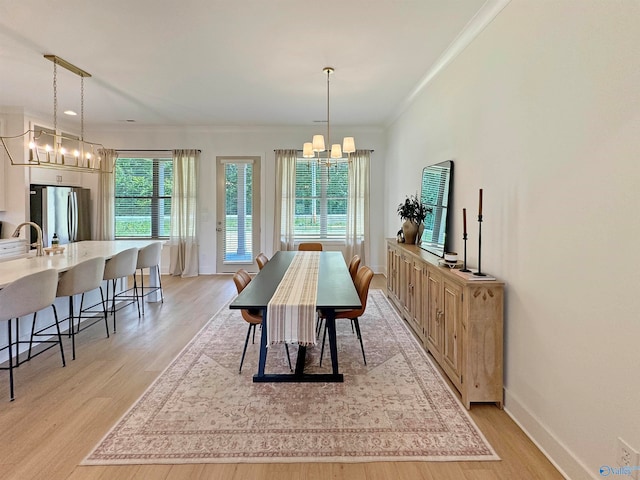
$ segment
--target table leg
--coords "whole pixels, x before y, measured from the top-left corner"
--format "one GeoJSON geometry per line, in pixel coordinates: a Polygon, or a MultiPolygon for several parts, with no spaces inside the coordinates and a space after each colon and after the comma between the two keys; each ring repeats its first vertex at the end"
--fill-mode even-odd
{"type": "Polygon", "coordinates": [[[300,345],[299,344],[298,351],[298,355],[297,357],[295,370],[294,374],[296,375],[300,375],[300,376],[304,374],[305,361],[306,357],[306,346],[300,345]]]}
{"type": "Polygon", "coordinates": [[[259,366],[258,373],[253,376],[253,382],[260,382],[258,383],[271,382],[281,383],[290,382],[312,382],[316,383],[333,382],[343,382],[343,375],[339,373],[336,337],[335,320],[335,312],[327,312],[327,327],[329,336],[333,373],[321,374],[323,373],[309,374],[304,373],[306,350],[306,346],[299,346],[298,356],[294,374],[264,374],[267,350],[267,318],[266,309],[263,309],[263,315],[259,366]]]}
{"type": "Polygon", "coordinates": [[[326,312],[326,324],[329,336],[330,351],[331,357],[332,367],[332,371],[334,375],[338,375],[339,371],[338,366],[337,341],[336,336],[335,311],[331,310],[326,312]]]}
{"type": "Polygon", "coordinates": [[[264,377],[265,373],[265,368],[267,352],[267,310],[265,307],[262,311],[262,323],[260,345],[259,366],[257,375],[260,377],[264,377]]]}

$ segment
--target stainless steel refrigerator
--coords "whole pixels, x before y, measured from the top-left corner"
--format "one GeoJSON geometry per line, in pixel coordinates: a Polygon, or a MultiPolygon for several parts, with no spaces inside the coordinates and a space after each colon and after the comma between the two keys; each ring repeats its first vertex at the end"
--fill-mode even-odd
{"type": "MultiPolygon", "coordinates": [[[[41,226],[43,233],[43,242],[45,247],[50,246],[54,233],[58,236],[60,244],[67,244],[72,242],[91,239],[91,216],[90,189],[75,187],[65,187],[42,185],[31,185],[30,194],[30,220],[41,226]]],[[[35,229],[31,228],[31,237],[35,242],[36,234],[35,229]]]]}

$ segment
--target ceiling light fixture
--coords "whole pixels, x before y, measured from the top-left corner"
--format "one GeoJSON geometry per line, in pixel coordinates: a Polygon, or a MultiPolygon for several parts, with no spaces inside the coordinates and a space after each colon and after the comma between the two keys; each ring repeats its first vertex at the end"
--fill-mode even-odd
{"type": "MultiPolygon", "coordinates": [[[[0,137],[3,146],[12,165],[19,166],[44,167],[95,173],[101,172],[103,144],[86,141],[84,137],[84,77],[92,77],[89,73],[54,55],[43,55],[53,63],[53,130],[37,129],[29,130],[20,135],[14,136],[0,137]],[[58,101],[57,94],[57,69],[58,65],[81,77],[81,84],[80,137],[69,136],[58,131],[57,118],[58,101]],[[23,156],[29,158],[21,162],[14,159],[15,152],[23,152],[23,156]],[[28,156],[24,155],[28,149],[28,156]]],[[[74,112],[70,110],[63,112],[68,115],[78,115],[74,112]]]]}
{"type": "Polygon", "coordinates": [[[303,144],[303,158],[317,158],[319,163],[323,163],[323,159],[322,160],[319,153],[327,151],[327,157],[324,162],[329,167],[331,163],[331,159],[337,160],[343,157],[343,152],[348,156],[355,151],[355,144],[354,137],[344,137],[342,147],[339,143],[331,144],[330,137],[330,75],[334,73],[335,69],[331,67],[326,67],[322,70],[327,76],[327,133],[326,144],[323,134],[314,135],[311,142],[307,142],[303,144]],[[325,148],[326,145],[330,145],[330,149],[325,148]]]}

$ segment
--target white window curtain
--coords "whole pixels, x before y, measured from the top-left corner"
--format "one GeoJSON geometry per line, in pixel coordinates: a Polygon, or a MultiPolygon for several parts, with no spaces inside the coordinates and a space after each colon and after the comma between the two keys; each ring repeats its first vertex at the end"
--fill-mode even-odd
{"type": "Polygon", "coordinates": [[[369,248],[368,242],[369,236],[369,194],[370,172],[370,150],[358,150],[351,155],[348,173],[348,194],[347,211],[346,242],[345,257],[350,260],[356,254],[360,256],[362,264],[366,264],[366,252],[369,248]]]}
{"type": "Polygon", "coordinates": [[[198,275],[198,243],[196,227],[197,213],[197,189],[199,158],[200,154],[198,150],[173,150],[174,181],[171,210],[170,264],[170,274],[175,276],[190,277],[198,275]]]}
{"type": "Polygon", "coordinates": [[[274,228],[274,250],[295,250],[294,224],[295,218],[296,165],[297,159],[297,150],[276,150],[275,154],[276,162],[276,176],[274,228]]]}
{"type": "Polygon", "coordinates": [[[97,207],[97,217],[95,238],[98,240],[114,240],[115,220],[114,210],[115,208],[115,164],[117,156],[116,150],[110,149],[100,149],[98,153],[102,158],[98,183],[97,198],[98,202],[97,207]]]}

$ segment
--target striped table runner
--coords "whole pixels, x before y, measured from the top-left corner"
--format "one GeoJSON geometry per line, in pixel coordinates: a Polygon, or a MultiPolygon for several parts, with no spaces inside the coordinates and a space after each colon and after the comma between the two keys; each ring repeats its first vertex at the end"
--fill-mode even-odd
{"type": "Polygon", "coordinates": [[[275,343],[292,342],[307,346],[316,344],[316,304],[320,252],[313,251],[296,253],[267,307],[267,346],[275,343]]]}

